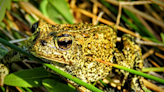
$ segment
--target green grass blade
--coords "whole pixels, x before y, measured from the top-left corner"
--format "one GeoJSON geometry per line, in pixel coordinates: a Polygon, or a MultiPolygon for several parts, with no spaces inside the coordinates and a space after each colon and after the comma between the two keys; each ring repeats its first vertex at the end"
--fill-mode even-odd
{"type": "Polygon", "coordinates": [[[34,92],[32,90],[26,87],[24,88],[26,91],[27,92],[34,92]]]}
{"type": "Polygon", "coordinates": [[[21,87],[18,88],[21,89],[22,92],[27,92],[21,87]]]}
{"type": "Polygon", "coordinates": [[[156,39],[148,37],[142,37],[145,38],[157,43],[162,43],[162,42],[156,39]]]}
{"type": "Polygon", "coordinates": [[[1,0],[0,3],[0,8],[1,6],[0,10],[1,14],[0,15],[0,23],[2,21],[5,15],[6,6],[5,1],[6,0],[1,0]]]}
{"type": "Polygon", "coordinates": [[[164,42],[164,33],[160,33],[163,44],[164,42]]]}
{"type": "MultiPolygon", "coordinates": [[[[104,61],[100,60],[95,60],[98,62],[99,62],[109,65],[113,66],[113,67],[127,71],[133,74],[134,74],[145,77],[146,78],[151,79],[164,84],[164,80],[154,76],[150,75],[147,74],[142,72],[131,69],[125,67],[115,64],[104,61]]],[[[88,58],[90,58],[89,56],[88,58]]],[[[92,59],[92,58],[91,57],[91,59],[92,59]]]]}
{"type": "Polygon", "coordinates": [[[114,67],[121,69],[122,69],[131,73],[134,74],[145,77],[146,78],[154,80],[160,83],[164,84],[164,80],[160,78],[154,76],[141,72],[131,69],[118,65],[114,65],[114,67]]]}
{"type": "Polygon", "coordinates": [[[5,13],[6,9],[10,9],[11,7],[11,0],[0,0],[0,13],[1,11],[0,18],[0,23],[2,21],[5,15],[5,13]]]}
{"type": "Polygon", "coordinates": [[[147,72],[151,71],[158,72],[163,72],[164,71],[164,67],[158,67],[160,68],[154,67],[150,68],[144,68],[143,67],[142,72],[147,72]]]}
{"type": "Polygon", "coordinates": [[[0,87],[2,91],[2,92],[6,92],[4,87],[0,87]]]}

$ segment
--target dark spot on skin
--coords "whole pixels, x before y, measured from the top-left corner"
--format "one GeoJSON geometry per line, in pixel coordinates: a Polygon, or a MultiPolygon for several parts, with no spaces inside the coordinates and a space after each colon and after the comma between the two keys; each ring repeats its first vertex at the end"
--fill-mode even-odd
{"type": "Polygon", "coordinates": [[[57,27],[54,25],[52,25],[52,27],[57,27]]]}
{"type": "Polygon", "coordinates": [[[139,83],[139,82],[138,78],[135,83],[139,83]]]}
{"type": "Polygon", "coordinates": [[[3,68],[5,66],[1,66],[0,68],[3,68]]]}

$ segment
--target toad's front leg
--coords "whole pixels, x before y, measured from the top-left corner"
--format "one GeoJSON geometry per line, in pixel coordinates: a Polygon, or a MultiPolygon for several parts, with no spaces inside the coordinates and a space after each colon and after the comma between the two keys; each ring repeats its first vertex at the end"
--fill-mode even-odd
{"type": "MultiPolygon", "coordinates": [[[[141,70],[143,66],[143,63],[141,49],[138,44],[136,44],[135,40],[134,42],[134,37],[133,37],[130,35],[127,34],[123,36],[122,38],[123,42],[124,47],[125,45],[125,50],[124,48],[123,52],[125,55],[127,61],[132,63],[129,64],[133,64],[131,66],[131,68],[138,71],[142,71],[141,70]]],[[[137,75],[131,74],[129,77],[133,78],[131,80],[131,89],[134,91],[138,91],[142,92],[143,90],[142,91],[143,86],[144,86],[141,78],[143,77],[137,75]]]]}
{"type": "MultiPolygon", "coordinates": [[[[124,45],[120,48],[122,48],[122,51],[116,51],[115,56],[117,64],[118,64],[125,67],[139,71],[141,71],[143,64],[142,56],[140,47],[135,43],[134,39],[135,38],[128,34],[126,34],[122,36],[122,45],[124,45]]],[[[129,86],[127,88],[136,92],[137,91],[141,91],[143,86],[143,83],[141,79],[141,76],[131,74],[128,72],[123,70],[119,70],[119,73],[117,73],[120,77],[121,81],[121,85],[122,87],[126,86],[125,84],[126,82],[129,86]]]]}
{"type": "Polygon", "coordinates": [[[4,80],[5,76],[9,74],[10,65],[15,62],[17,62],[21,61],[26,58],[26,56],[16,51],[13,50],[11,51],[7,54],[1,59],[0,60],[0,86],[3,86],[4,84],[4,80]]]}

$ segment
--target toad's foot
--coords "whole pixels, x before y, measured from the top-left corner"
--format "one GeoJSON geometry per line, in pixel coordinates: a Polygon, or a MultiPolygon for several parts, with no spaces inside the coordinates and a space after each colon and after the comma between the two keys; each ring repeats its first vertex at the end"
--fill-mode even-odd
{"type": "Polygon", "coordinates": [[[9,74],[9,70],[8,69],[4,64],[0,64],[0,86],[3,86],[4,84],[4,78],[7,77],[5,76],[9,74]]]}

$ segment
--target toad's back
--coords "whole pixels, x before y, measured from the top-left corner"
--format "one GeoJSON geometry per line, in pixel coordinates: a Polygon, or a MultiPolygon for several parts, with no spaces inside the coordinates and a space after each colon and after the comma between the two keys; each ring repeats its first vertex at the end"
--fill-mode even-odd
{"type": "Polygon", "coordinates": [[[104,78],[108,74],[111,69],[112,68],[95,60],[97,59],[105,61],[112,62],[113,60],[113,55],[115,48],[116,40],[116,36],[117,38],[116,32],[112,27],[108,26],[101,25],[99,26],[93,26],[90,24],[83,24],[83,23],[71,25],[67,24],[53,25],[48,24],[42,20],[40,20],[37,27],[35,27],[35,31],[31,37],[29,39],[27,45],[30,52],[35,56],[41,58],[46,61],[53,63],[53,65],[71,74],[76,76],[86,82],[95,81],[104,78]],[[58,63],[56,62],[54,61],[58,61],[58,63]]]}

